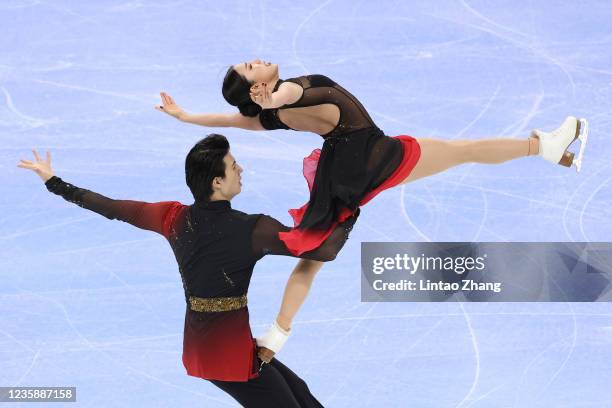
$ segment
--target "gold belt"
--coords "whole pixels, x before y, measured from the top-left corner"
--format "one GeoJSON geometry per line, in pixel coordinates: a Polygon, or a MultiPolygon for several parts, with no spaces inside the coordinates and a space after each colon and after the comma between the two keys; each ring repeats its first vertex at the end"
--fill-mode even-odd
{"type": "Polygon", "coordinates": [[[189,296],[190,309],[197,312],[221,312],[237,310],[247,306],[247,294],[237,297],[202,298],[193,296],[189,296]]]}

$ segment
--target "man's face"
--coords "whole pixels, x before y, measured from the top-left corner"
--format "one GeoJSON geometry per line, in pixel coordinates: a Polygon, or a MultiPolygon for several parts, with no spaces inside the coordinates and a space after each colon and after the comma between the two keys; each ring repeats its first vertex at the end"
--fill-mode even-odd
{"type": "Polygon", "coordinates": [[[224,156],[225,170],[225,178],[217,177],[213,180],[213,189],[218,195],[220,199],[231,200],[233,197],[241,192],[241,174],[243,170],[237,163],[230,151],[224,156]]]}

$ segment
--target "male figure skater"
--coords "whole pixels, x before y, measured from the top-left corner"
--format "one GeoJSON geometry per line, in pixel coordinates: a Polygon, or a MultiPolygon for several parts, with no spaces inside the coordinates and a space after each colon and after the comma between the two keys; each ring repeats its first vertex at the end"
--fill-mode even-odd
{"type": "MultiPolygon", "coordinates": [[[[80,206],[98,213],[110,219],[118,219],[140,228],[156,232],[164,236],[169,242],[177,260],[187,302],[184,332],[183,362],[188,374],[206,379],[229,394],[245,407],[318,407],[322,406],[310,392],[305,382],[278,360],[272,359],[268,365],[262,361],[271,358],[271,351],[265,350],[258,356],[257,345],[251,333],[247,305],[247,292],[255,263],[266,254],[292,255],[279,238],[277,233],[291,229],[270,216],[258,214],[247,214],[231,208],[230,200],[241,192],[241,169],[230,152],[228,140],[224,136],[212,134],[198,142],[187,155],[185,167],[187,183],[196,201],[190,206],[174,201],[149,203],[127,200],[114,200],[67,183],[55,175],[51,167],[50,152],[43,161],[34,150],[35,161],[22,160],[18,167],[34,170],[41,178],[48,190],[80,206]]],[[[332,260],[343,246],[357,217],[353,217],[337,227],[323,245],[315,250],[302,254],[302,258],[324,261],[332,260]]],[[[264,344],[273,344],[286,340],[286,334],[274,324],[264,344]]]]}

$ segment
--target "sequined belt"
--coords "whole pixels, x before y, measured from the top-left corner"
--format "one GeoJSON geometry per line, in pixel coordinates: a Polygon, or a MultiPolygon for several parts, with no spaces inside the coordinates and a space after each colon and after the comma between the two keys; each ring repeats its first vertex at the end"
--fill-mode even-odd
{"type": "Polygon", "coordinates": [[[197,312],[221,312],[237,310],[247,306],[247,294],[237,297],[202,298],[193,296],[189,296],[190,309],[197,312]]]}

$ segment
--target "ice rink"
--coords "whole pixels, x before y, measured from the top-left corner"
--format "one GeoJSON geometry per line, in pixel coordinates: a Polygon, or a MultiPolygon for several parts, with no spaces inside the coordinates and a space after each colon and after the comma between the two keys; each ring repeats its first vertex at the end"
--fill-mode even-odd
{"type": "MultiPolygon", "coordinates": [[[[193,203],[184,179],[184,157],[193,144],[211,131],[229,137],[234,155],[243,168],[243,191],[231,204],[244,212],[264,212],[290,224],[287,210],[307,201],[307,187],[301,172],[302,158],[323,143],[319,135],[286,131],[262,132],[198,127],[182,123],[154,110],[163,89],[189,112],[233,112],[221,96],[221,82],[228,65],[259,57],[279,64],[281,79],[315,72],[329,76],[359,98],[385,134],[452,139],[476,139],[495,136],[526,137],[533,127],[551,131],[569,114],[590,119],[590,136],[581,173],[531,157],[499,165],[468,165],[385,192],[365,206],[345,250],[321,271],[279,359],[301,375],[325,407],[556,407],[612,407],[612,305],[604,303],[362,303],[360,299],[360,241],[612,241],[612,4],[604,1],[298,1],[83,1],[1,0],[0,17],[0,386],[77,386],[77,403],[50,404],[54,407],[237,407],[232,399],[206,381],[186,375],[181,360],[185,300],[176,263],[169,245],[161,236],[91,213],[48,193],[37,175],[16,167],[20,158],[32,158],[30,148],[52,151],[55,172],[65,180],[113,198],[193,203]]],[[[248,298],[253,332],[263,331],[276,315],[286,280],[295,262],[292,258],[267,257],[256,266],[248,298]]]]}

